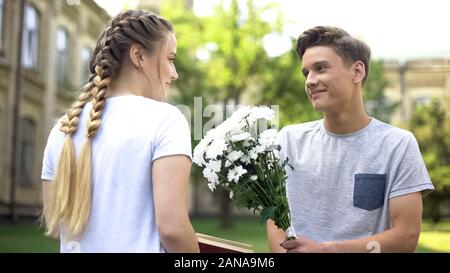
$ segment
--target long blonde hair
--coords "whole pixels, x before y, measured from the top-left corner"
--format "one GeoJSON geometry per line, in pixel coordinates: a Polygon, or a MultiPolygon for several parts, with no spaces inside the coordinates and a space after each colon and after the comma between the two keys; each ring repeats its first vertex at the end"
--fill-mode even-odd
{"type": "Polygon", "coordinates": [[[47,230],[46,234],[50,236],[58,235],[61,224],[66,226],[68,239],[82,234],[89,219],[92,202],[92,175],[93,171],[92,152],[92,141],[101,123],[101,116],[104,108],[107,89],[111,80],[119,73],[120,66],[132,45],[137,43],[144,47],[150,54],[154,53],[157,44],[165,41],[167,33],[173,31],[172,25],[164,19],[147,11],[137,10],[129,10],[114,17],[100,36],[90,62],[90,70],[91,74],[88,84],[84,86],[78,98],[68,110],[61,120],[60,130],[65,133],[66,137],[60,156],[54,181],[51,185],[49,199],[44,213],[47,230]],[[88,102],[93,103],[87,128],[86,140],[82,146],[78,162],[76,158],[72,137],[77,131],[80,115],[84,106],[88,102]]]}

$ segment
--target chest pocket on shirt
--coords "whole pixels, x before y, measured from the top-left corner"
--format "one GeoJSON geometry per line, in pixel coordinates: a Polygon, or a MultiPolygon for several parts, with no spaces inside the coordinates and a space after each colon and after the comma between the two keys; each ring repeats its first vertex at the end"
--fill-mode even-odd
{"type": "Polygon", "coordinates": [[[354,188],[353,199],[353,205],[358,208],[364,209],[370,211],[374,210],[382,206],[384,202],[385,191],[386,185],[386,174],[355,174],[354,188]]]}

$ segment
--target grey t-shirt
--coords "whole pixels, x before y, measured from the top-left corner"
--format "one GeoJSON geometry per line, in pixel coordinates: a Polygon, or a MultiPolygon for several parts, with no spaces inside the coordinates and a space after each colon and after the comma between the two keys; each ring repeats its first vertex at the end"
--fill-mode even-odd
{"type": "Polygon", "coordinates": [[[417,141],[412,133],[395,127],[372,118],[368,126],[354,133],[343,135],[333,134],[325,129],[322,120],[284,127],[279,134],[280,154],[283,159],[287,157],[294,170],[287,169],[287,195],[292,218],[292,224],[297,234],[303,235],[320,242],[355,239],[372,235],[390,228],[389,207],[389,199],[414,192],[428,192],[434,189],[421,156],[417,141]]]}

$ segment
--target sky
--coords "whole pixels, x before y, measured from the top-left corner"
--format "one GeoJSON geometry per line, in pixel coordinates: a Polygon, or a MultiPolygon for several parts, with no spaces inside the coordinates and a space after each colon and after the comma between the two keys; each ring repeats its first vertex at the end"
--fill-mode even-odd
{"type": "MultiPolygon", "coordinates": [[[[286,24],[283,33],[269,36],[265,40],[266,50],[272,55],[278,55],[290,49],[289,37],[296,37],[308,28],[318,25],[327,25],[341,27],[354,36],[364,41],[371,47],[373,58],[404,60],[417,58],[438,57],[450,58],[450,17],[448,12],[450,8],[450,1],[444,0],[379,0],[375,1],[351,0],[258,0],[254,3],[260,4],[272,2],[278,4],[286,20],[286,24]]],[[[134,0],[95,0],[112,15],[120,11],[126,1],[132,8],[134,0]]],[[[221,0],[194,0],[194,11],[199,15],[206,15],[212,12],[212,5],[221,0]]],[[[273,17],[269,12],[265,17],[269,20],[273,17]]]]}

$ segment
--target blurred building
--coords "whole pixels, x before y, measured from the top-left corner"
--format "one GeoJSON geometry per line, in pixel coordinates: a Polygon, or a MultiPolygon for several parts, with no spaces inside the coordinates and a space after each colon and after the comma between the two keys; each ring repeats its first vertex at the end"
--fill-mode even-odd
{"type": "Polygon", "coordinates": [[[88,61],[95,46],[98,36],[104,28],[109,18],[108,14],[92,0],[25,0],[23,18],[20,13],[22,0],[0,0],[0,151],[0,214],[11,214],[11,203],[14,201],[16,214],[34,214],[41,201],[41,188],[40,177],[42,157],[49,131],[58,118],[71,103],[77,90],[86,82],[88,75],[88,61]],[[11,179],[14,115],[15,95],[20,86],[21,95],[19,102],[18,129],[16,157],[16,182],[13,188],[11,179]],[[22,61],[18,63],[18,52],[22,61]],[[21,35],[22,43],[18,43],[21,35]],[[21,29],[21,20],[24,21],[21,29]]]}
{"type": "Polygon", "coordinates": [[[401,102],[392,118],[392,123],[403,123],[409,120],[416,105],[425,104],[429,102],[432,97],[442,98],[446,97],[450,97],[450,59],[442,58],[435,58],[431,59],[412,59],[404,62],[392,61],[385,63],[385,71],[388,81],[388,86],[386,90],[386,96],[390,101],[401,102]]]}

